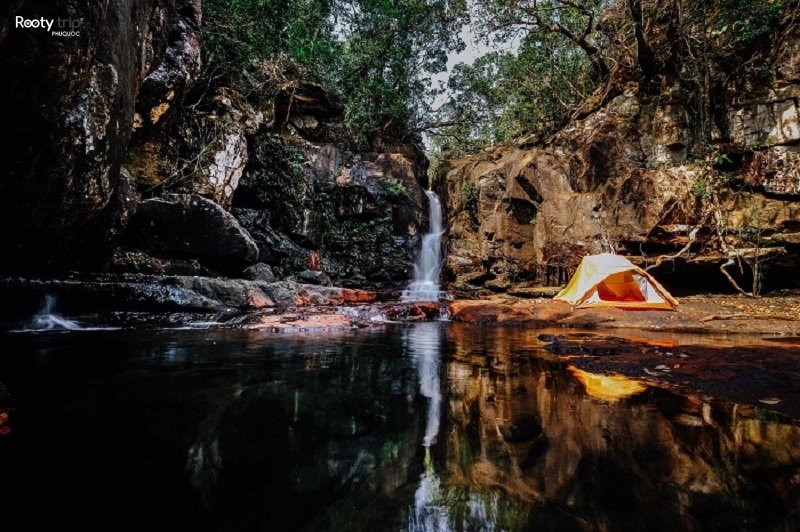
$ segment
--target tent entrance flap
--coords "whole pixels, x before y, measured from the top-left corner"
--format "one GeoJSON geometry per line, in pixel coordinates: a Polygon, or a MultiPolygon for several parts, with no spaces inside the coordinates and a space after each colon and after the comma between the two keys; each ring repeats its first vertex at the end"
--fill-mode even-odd
{"type": "Polygon", "coordinates": [[[597,291],[600,299],[608,301],[645,301],[646,299],[641,290],[631,271],[627,271],[611,275],[597,285],[597,291]]]}

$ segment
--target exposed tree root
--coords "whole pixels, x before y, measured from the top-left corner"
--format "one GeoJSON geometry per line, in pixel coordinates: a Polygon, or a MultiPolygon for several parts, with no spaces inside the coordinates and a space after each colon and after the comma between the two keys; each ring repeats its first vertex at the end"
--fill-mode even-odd
{"type": "Polygon", "coordinates": [[[753,296],[754,294],[747,292],[739,286],[739,285],[728,272],[727,268],[736,264],[735,259],[730,255],[728,259],[724,264],[720,265],[720,269],[721,273],[725,276],[733,287],[739,292],[743,295],[749,296],[753,296]]]}
{"type": "Polygon", "coordinates": [[[694,227],[689,234],[689,239],[685,246],[676,253],[671,255],[661,255],[657,258],[655,263],[643,269],[649,271],[658,267],[665,261],[671,261],[679,258],[690,250],[691,247],[695,242],[699,227],[694,227]]]}

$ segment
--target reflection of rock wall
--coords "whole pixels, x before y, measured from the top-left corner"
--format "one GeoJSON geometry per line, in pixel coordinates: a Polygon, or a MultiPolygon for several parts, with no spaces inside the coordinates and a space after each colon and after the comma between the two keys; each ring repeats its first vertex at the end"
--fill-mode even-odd
{"type": "MultiPolygon", "coordinates": [[[[769,499],[782,501],[786,513],[800,502],[797,489],[785,490],[785,483],[800,464],[800,427],[771,420],[751,408],[732,405],[715,407],[699,399],[678,397],[661,391],[646,392],[647,404],[635,398],[613,403],[586,397],[582,386],[565,371],[551,372],[548,364],[536,360],[512,358],[512,354],[526,348],[517,336],[512,344],[500,334],[484,346],[486,352],[498,354],[487,367],[473,345],[445,367],[454,386],[445,401],[450,403],[451,418],[442,431],[451,435],[447,442],[447,476],[455,482],[477,487],[492,487],[542,506],[560,508],[571,525],[590,530],[612,529],[612,524],[627,523],[633,528],[692,529],[710,525],[737,528],[743,516],[765,523],[784,518],[758,506],[751,496],[754,489],[769,499]],[[742,507],[741,500],[747,499],[749,506],[742,507]]],[[[469,346],[468,337],[456,338],[469,346]]]]}
{"type": "MultiPolygon", "coordinates": [[[[187,450],[185,471],[204,504],[204,522],[211,528],[228,528],[232,522],[252,529],[309,530],[383,529],[388,519],[400,517],[395,497],[416,477],[416,457],[424,431],[424,407],[417,410],[413,399],[419,386],[417,374],[402,356],[393,361],[371,355],[368,343],[352,342],[352,336],[332,347],[331,337],[301,336],[286,340],[287,344],[270,344],[282,354],[294,359],[282,369],[250,372],[246,380],[232,381],[225,387],[211,387],[206,418],[199,425],[196,438],[187,450]],[[295,357],[302,353],[302,363],[295,357]]],[[[264,338],[257,334],[246,341],[261,346],[264,338]]]]}

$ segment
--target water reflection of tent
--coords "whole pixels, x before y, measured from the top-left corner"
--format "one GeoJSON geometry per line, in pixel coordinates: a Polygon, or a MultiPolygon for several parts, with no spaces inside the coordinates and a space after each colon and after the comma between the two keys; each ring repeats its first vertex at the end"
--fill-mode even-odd
{"type": "Polygon", "coordinates": [[[554,299],[567,302],[576,307],[615,307],[631,309],[671,309],[677,306],[677,302],[652,276],[623,257],[611,254],[602,254],[598,255],[585,256],[569,283],[554,299]]]}
{"type": "Polygon", "coordinates": [[[628,397],[635,395],[644,391],[646,387],[642,382],[619,375],[607,375],[595,374],[584,371],[572,366],[568,366],[568,370],[582,383],[588,395],[592,397],[610,402],[615,402],[628,397]]]}

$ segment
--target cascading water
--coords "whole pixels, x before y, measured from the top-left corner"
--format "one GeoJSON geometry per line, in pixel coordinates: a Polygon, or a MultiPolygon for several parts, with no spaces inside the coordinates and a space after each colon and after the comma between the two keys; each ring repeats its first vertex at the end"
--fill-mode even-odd
{"type": "Polygon", "coordinates": [[[439,281],[442,263],[441,250],[441,238],[444,232],[442,217],[442,210],[441,203],[437,195],[432,191],[426,191],[430,206],[429,219],[429,232],[423,236],[422,245],[419,255],[414,265],[414,279],[402,295],[402,301],[438,301],[440,297],[440,288],[439,281]]]}
{"type": "Polygon", "coordinates": [[[81,330],[82,326],[75,321],[69,320],[55,312],[56,301],[55,297],[51,295],[46,295],[39,312],[34,317],[31,325],[33,330],[81,330]]]}

